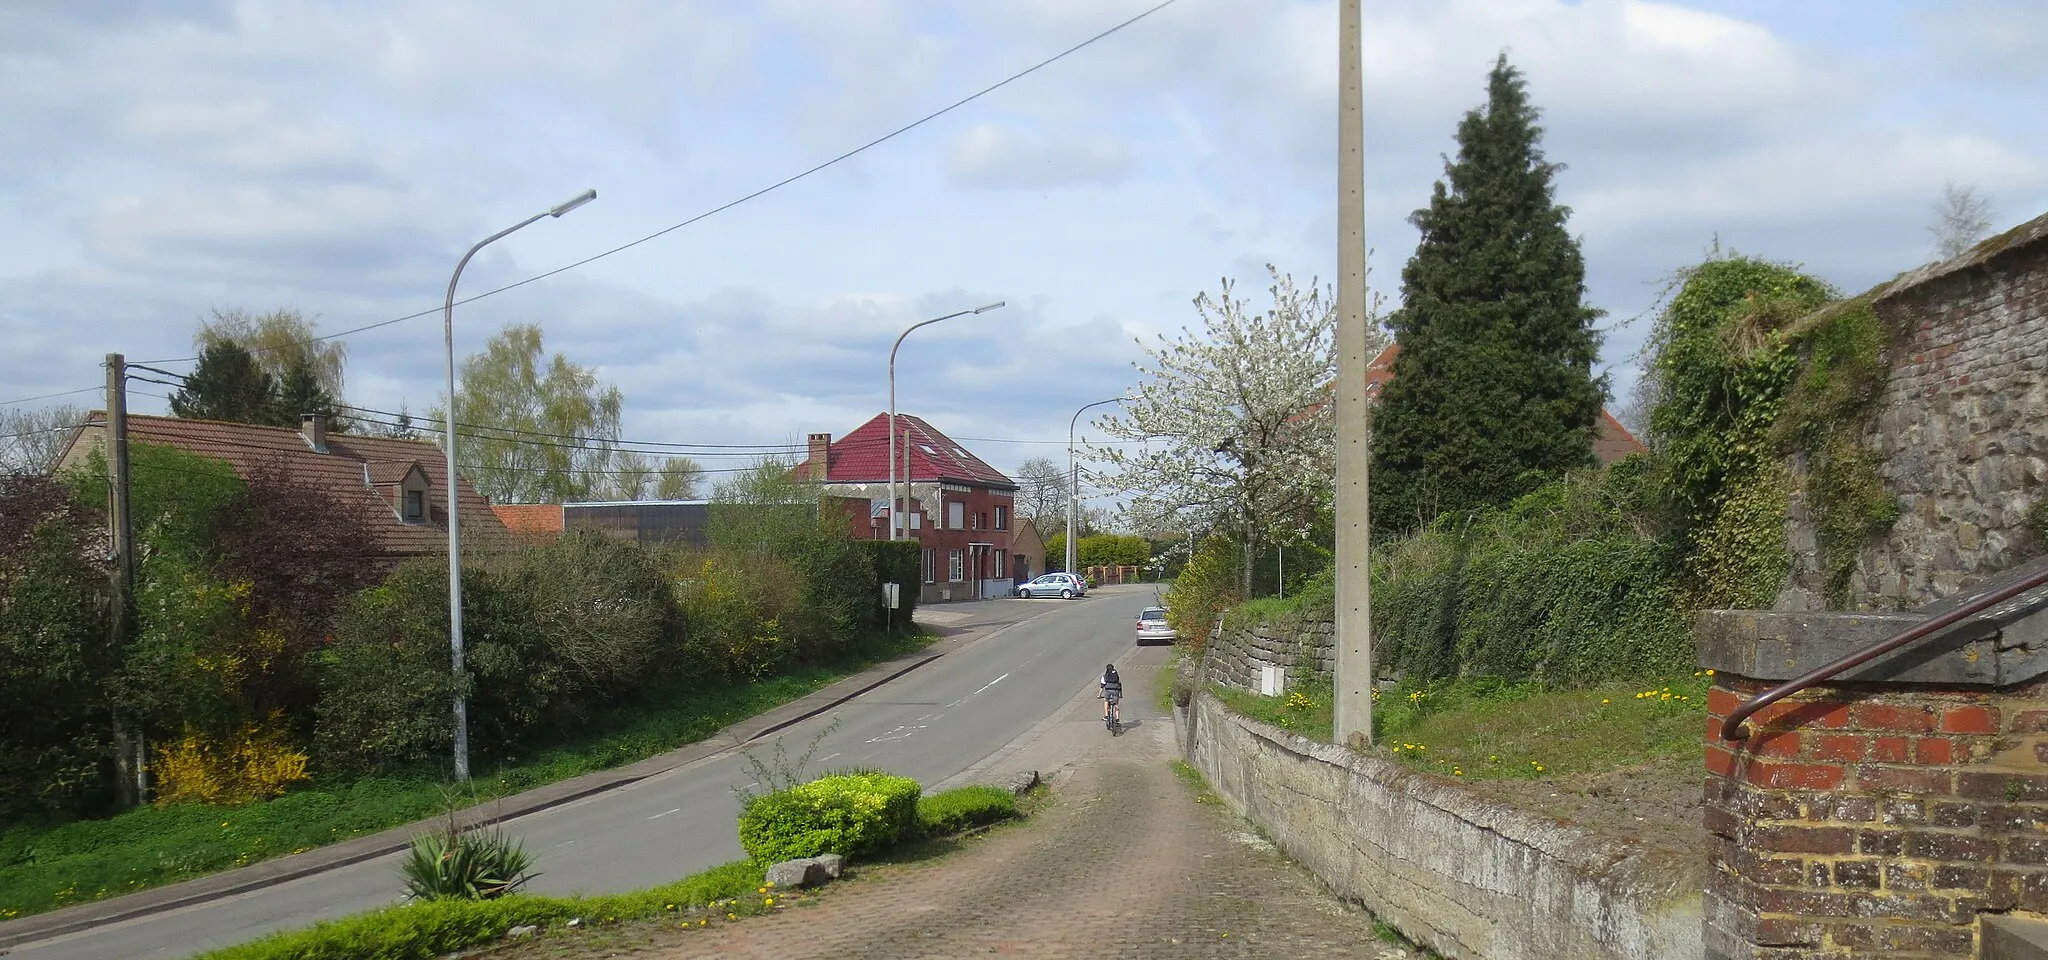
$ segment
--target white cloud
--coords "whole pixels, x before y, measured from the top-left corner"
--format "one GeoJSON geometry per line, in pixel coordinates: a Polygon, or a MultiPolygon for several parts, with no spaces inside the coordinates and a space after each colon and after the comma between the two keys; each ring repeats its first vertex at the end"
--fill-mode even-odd
{"type": "Polygon", "coordinates": [[[1055,139],[1032,138],[997,125],[984,123],[974,126],[956,141],[948,162],[947,173],[954,184],[979,188],[1033,190],[1087,184],[1114,186],[1124,179],[1133,164],[1129,149],[1114,137],[1055,139]]]}

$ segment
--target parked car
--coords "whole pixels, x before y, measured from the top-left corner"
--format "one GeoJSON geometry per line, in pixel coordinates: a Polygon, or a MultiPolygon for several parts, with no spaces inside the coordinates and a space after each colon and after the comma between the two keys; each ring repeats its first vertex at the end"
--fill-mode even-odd
{"type": "Polygon", "coordinates": [[[1027,599],[1052,596],[1068,599],[1085,595],[1088,586],[1084,578],[1070,573],[1056,572],[1043,574],[1016,587],[1016,596],[1027,599]]]}
{"type": "Polygon", "coordinates": [[[1177,634],[1167,620],[1167,610],[1163,607],[1146,607],[1139,613],[1136,623],[1136,644],[1140,646],[1155,642],[1171,644],[1177,641],[1177,634]]]}

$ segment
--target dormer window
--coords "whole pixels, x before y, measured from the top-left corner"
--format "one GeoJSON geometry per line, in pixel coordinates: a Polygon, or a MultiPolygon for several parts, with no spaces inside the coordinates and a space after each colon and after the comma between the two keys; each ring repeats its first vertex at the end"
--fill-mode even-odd
{"type": "Polygon", "coordinates": [[[409,489],[404,491],[403,521],[407,523],[425,523],[425,490],[409,489]]]}

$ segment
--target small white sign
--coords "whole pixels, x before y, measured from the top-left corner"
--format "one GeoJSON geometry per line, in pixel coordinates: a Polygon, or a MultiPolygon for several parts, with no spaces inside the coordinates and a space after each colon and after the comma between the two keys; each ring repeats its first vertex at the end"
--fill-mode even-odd
{"type": "Polygon", "coordinates": [[[899,584],[891,582],[882,584],[883,595],[886,608],[892,610],[899,608],[899,584]]]}
{"type": "Polygon", "coordinates": [[[1264,696],[1278,696],[1284,691],[1285,683],[1285,667],[1274,665],[1262,665],[1260,672],[1260,694],[1264,696]]]}

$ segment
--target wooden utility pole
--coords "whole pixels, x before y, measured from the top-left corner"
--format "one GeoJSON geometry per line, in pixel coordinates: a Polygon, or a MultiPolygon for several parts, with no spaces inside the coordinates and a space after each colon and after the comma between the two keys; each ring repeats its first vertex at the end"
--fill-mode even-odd
{"type": "MultiPolygon", "coordinates": [[[[105,457],[108,468],[110,557],[110,585],[109,648],[117,660],[127,646],[134,580],[133,531],[130,506],[130,479],[125,392],[125,358],[121,353],[106,354],[106,434],[105,457]]],[[[117,801],[124,809],[139,806],[146,798],[144,743],[117,701],[113,708],[113,735],[117,783],[117,801]]]]}
{"type": "Polygon", "coordinates": [[[1336,617],[1335,732],[1338,743],[1361,745],[1372,742],[1373,674],[1370,629],[1369,412],[1367,408],[1366,249],[1364,243],[1361,0],[1340,0],[1339,189],[1338,367],[1336,392],[1337,454],[1335,592],[1336,617]]]}

